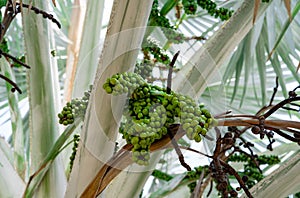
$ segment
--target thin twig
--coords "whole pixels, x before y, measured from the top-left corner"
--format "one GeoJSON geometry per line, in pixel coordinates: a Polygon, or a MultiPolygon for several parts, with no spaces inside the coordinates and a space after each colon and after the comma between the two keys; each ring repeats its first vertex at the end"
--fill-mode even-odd
{"type": "Polygon", "coordinates": [[[211,180],[210,185],[209,191],[208,191],[207,196],[208,198],[210,194],[211,194],[213,186],[213,180],[211,180]]]}
{"type": "MultiPolygon", "coordinates": [[[[191,167],[184,161],[184,157],[177,143],[172,134],[169,131],[168,129],[168,133],[170,139],[171,139],[172,144],[178,156],[180,162],[182,166],[186,168],[188,170],[186,171],[191,171],[191,167]]],[[[172,78],[173,68],[180,52],[179,50],[174,56],[169,66],[169,69],[167,83],[167,88],[166,93],[169,94],[171,93],[172,78]]]]}
{"type": "Polygon", "coordinates": [[[273,102],[278,89],[279,83],[278,82],[279,78],[277,75],[275,82],[276,80],[276,86],[274,87],[272,96],[270,100],[269,107],[270,105],[271,107],[273,102]]]}
{"type": "Polygon", "coordinates": [[[20,61],[16,58],[13,56],[9,54],[4,52],[0,49],[0,54],[12,60],[13,60],[13,62],[17,63],[29,69],[30,69],[30,66],[20,61]]]}
{"type": "MultiPolygon", "coordinates": [[[[22,6],[21,4],[17,2],[17,5],[20,6],[20,5],[25,8],[29,9],[33,11],[37,14],[41,14],[44,18],[46,18],[50,20],[58,26],[58,28],[61,28],[61,25],[57,19],[55,18],[54,17],[52,14],[48,14],[47,12],[37,8],[38,7],[34,7],[34,6],[22,3],[22,6]]],[[[18,9],[16,10],[19,12],[22,10],[18,9]]]]}
{"type": "Polygon", "coordinates": [[[290,103],[294,101],[299,101],[300,99],[299,95],[298,97],[288,98],[282,101],[275,105],[268,111],[263,115],[265,118],[269,117],[271,115],[280,108],[284,106],[286,104],[290,103]]]}
{"type": "Polygon", "coordinates": [[[280,130],[275,128],[271,131],[273,131],[279,135],[293,142],[300,143],[300,140],[297,138],[295,138],[284,133],[280,130]]]}
{"type": "Polygon", "coordinates": [[[243,189],[246,194],[249,198],[253,198],[253,197],[246,186],[242,179],[235,170],[235,169],[230,166],[230,165],[225,162],[221,160],[220,161],[221,165],[224,166],[229,173],[235,176],[235,178],[236,178],[240,185],[243,189]]]}
{"type": "Polygon", "coordinates": [[[202,155],[209,158],[212,158],[212,156],[206,154],[196,150],[189,147],[182,146],[178,146],[182,149],[184,149],[189,151],[194,152],[198,154],[202,155]]]}
{"type": "Polygon", "coordinates": [[[13,93],[16,89],[21,95],[22,93],[22,91],[21,90],[16,83],[11,80],[5,76],[1,74],[0,73],[0,78],[4,79],[6,81],[12,85],[13,87],[11,90],[13,93]]]}
{"type": "Polygon", "coordinates": [[[170,94],[171,93],[172,77],[173,69],[176,61],[180,52],[179,50],[174,56],[170,64],[169,65],[169,69],[167,83],[167,91],[166,89],[167,94],[170,94]]]}
{"type": "Polygon", "coordinates": [[[299,112],[299,109],[296,109],[288,107],[280,107],[283,109],[291,111],[299,112]]]}
{"type": "Polygon", "coordinates": [[[199,196],[201,193],[200,194],[201,186],[203,182],[202,182],[204,178],[204,172],[206,171],[202,171],[200,177],[194,190],[190,197],[193,198],[197,198],[201,196],[199,196]]]}
{"type": "MultiPolygon", "coordinates": [[[[192,170],[190,166],[185,162],[184,157],[176,141],[173,137],[172,135],[169,135],[170,138],[173,146],[178,156],[180,162],[182,166],[186,168],[188,170],[186,171],[190,171],[192,170]]],[[[170,134],[169,132],[168,134],[170,134]]]]}
{"type": "Polygon", "coordinates": [[[221,118],[225,115],[227,115],[231,113],[233,111],[229,110],[223,113],[212,116],[216,119],[221,118]]]}
{"type": "Polygon", "coordinates": [[[257,119],[258,117],[254,115],[247,115],[241,114],[238,114],[234,115],[220,115],[217,117],[213,117],[217,119],[224,118],[250,118],[257,119]]]}
{"type": "Polygon", "coordinates": [[[299,85],[293,89],[293,93],[294,92],[299,88],[300,88],[300,85],[299,85]]]}

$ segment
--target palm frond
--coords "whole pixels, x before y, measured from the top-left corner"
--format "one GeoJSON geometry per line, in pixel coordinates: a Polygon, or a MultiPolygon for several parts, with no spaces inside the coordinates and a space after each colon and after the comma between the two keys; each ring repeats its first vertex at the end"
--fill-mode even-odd
{"type": "MultiPolygon", "coordinates": [[[[265,80],[267,74],[266,65],[271,64],[276,75],[279,76],[280,84],[282,90],[285,97],[287,96],[287,89],[285,80],[283,74],[283,65],[289,68],[290,72],[299,83],[300,79],[296,71],[296,65],[295,60],[297,60],[299,55],[294,50],[299,50],[297,34],[294,29],[298,29],[297,25],[291,23],[289,29],[287,29],[287,25],[284,25],[282,18],[287,18],[286,12],[284,11],[285,7],[281,7],[279,2],[273,1],[263,16],[257,23],[253,30],[250,31],[245,39],[241,43],[233,54],[227,66],[227,68],[223,78],[224,82],[232,78],[235,73],[235,90],[237,90],[239,85],[239,78],[243,77],[245,79],[255,76],[248,67],[254,68],[254,70],[259,70],[259,74],[261,93],[261,97],[258,98],[264,105],[266,102],[266,95],[267,89],[265,80]],[[267,56],[274,46],[278,46],[275,54],[271,57],[270,62],[267,62],[267,56]],[[251,50],[250,55],[246,49],[247,59],[241,51],[246,45],[246,48],[251,50]],[[245,61],[253,58],[252,65],[250,65],[245,61]],[[238,65],[236,60],[242,60],[238,65]],[[244,71],[241,76],[241,66],[244,71]],[[277,34],[281,34],[280,36],[277,40],[277,34]],[[284,33],[287,34],[283,38],[284,33]],[[281,40],[280,37],[283,37],[281,40]]],[[[295,22],[299,16],[295,16],[294,12],[295,22]]],[[[232,96],[233,100],[235,97],[235,91],[232,96]]],[[[242,97],[241,104],[244,103],[243,99],[242,97]]]]}

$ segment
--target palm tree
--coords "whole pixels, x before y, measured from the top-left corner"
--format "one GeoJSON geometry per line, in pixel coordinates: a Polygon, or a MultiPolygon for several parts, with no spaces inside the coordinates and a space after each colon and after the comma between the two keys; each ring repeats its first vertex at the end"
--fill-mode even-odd
{"type": "MultiPolygon", "coordinates": [[[[12,93],[10,84],[1,81],[1,109],[2,127],[11,124],[11,133],[1,132],[5,137],[0,139],[0,176],[1,197],[79,197],[83,192],[92,193],[88,196],[94,196],[100,185],[95,189],[86,187],[96,178],[98,171],[106,167],[112,161],[112,157],[125,142],[118,136],[118,128],[122,112],[117,108],[124,104],[125,97],[113,97],[105,93],[102,87],[106,79],[114,74],[132,70],[139,56],[142,43],[146,34],[158,39],[168,55],[174,55],[179,49],[181,53],[176,65],[178,69],[174,78],[172,89],[206,103],[212,113],[219,114],[231,109],[234,113],[255,114],[262,106],[266,105],[272,96],[276,75],[280,82],[274,103],[288,97],[288,91],[300,81],[297,72],[297,60],[299,60],[299,15],[300,3],[295,0],[289,1],[272,1],[258,5],[260,1],[244,0],[216,1],[218,5],[235,10],[233,15],[228,21],[223,22],[210,16],[206,11],[199,9],[195,15],[186,15],[176,20],[173,8],[178,1],[164,0],[159,2],[164,14],[177,23],[179,31],[183,32],[188,37],[200,35],[208,39],[204,41],[191,40],[179,45],[169,43],[163,33],[161,27],[147,27],[153,1],[143,0],[115,0],[112,5],[109,1],[90,1],[68,0],[60,1],[25,0],[21,2],[47,11],[51,10],[61,23],[61,30],[39,15],[28,11],[23,7],[21,19],[13,21],[6,35],[8,42],[10,53],[17,57],[25,54],[26,63],[32,68],[28,70],[22,67],[10,67],[11,62],[1,59],[1,73],[17,83],[23,93],[12,93]],[[67,127],[60,127],[57,115],[66,102],[77,97],[82,97],[84,91],[88,90],[90,84],[94,84],[83,121],[79,119],[67,127]],[[73,133],[80,133],[81,137],[72,170],[70,173],[69,160],[73,133]],[[108,23],[104,15],[110,9],[110,18],[108,23]],[[51,55],[55,50],[56,56],[51,55]]],[[[138,197],[142,191],[153,197],[169,195],[190,196],[187,186],[181,182],[185,175],[176,155],[169,149],[155,152],[151,155],[150,165],[145,167],[138,166],[120,158],[111,177],[106,181],[102,195],[109,197],[138,197]],[[174,176],[165,189],[158,189],[157,183],[150,176],[154,168],[168,171],[174,176]]],[[[297,192],[299,185],[296,181],[299,177],[297,173],[299,157],[298,145],[280,138],[272,153],[281,157],[280,167],[272,173],[269,165],[262,170],[267,177],[255,185],[250,191],[254,197],[273,196],[287,196],[297,192]]],[[[268,143],[261,141],[251,133],[245,133],[243,137],[248,141],[255,142],[255,152],[259,154],[270,153],[265,149],[268,143]]],[[[178,143],[194,147],[206,148],[205,152],[211,152],[214,145],[207,141],[197,145],[183,138],[178,143]]],[[[281,111],[273,118],[288,119],[299,119],[297,113],[290,111],[281,111]]],[[[190,163],[193,156],[186,152],[186,160],[190,163]]],[[[210,162],[205,158],[201,158],[203,166],[210,162]]],[[[237,164],[236,169],[242,169],[237,164]]]]}

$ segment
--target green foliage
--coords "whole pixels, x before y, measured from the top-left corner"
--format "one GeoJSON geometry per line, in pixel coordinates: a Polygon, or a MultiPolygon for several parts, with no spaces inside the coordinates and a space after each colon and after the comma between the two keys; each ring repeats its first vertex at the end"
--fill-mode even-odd
{"type": "Polygon", "coordinates": [[[7,0],[0,0],[0,8],[4,7],[5,5],[6,7],[7,1],[7,0]]]}
{"type": "Polygon", "coordinates": [[[0,50],[1,48],[2,52],[9,53],[9,49],[8,42],[6,38],[3,38],[3,39],[0,45],[0,50]]]}
{"type": "MultiPolygon", "coordinates": [[[[25,55],[23,55],[19,57],[18,56],[17,60],[23,63],[25,63],[25,55]]],[[[14,67],[24,67],[20,64],[21,63],[15,62],[11,65],[14,67]]]]}

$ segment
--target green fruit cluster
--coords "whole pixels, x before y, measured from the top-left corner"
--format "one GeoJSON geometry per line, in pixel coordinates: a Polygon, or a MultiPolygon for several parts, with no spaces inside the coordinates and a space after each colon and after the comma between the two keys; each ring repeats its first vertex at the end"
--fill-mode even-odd
{"type": "Polygon", "coordinates": [[[207,166],[198,166],[200,167],[195,167],[194,170],[189,171],[185,177],[184,176],[184,180],[189,181],[194,181],[188,184],[188,186],[190,189],[191,194],[194,190],[197,184],[196,181],[197,180],[201,177],[200,176],[204,170],[204,177],[206,177],[206,176],[209,172],[209,167],[207,166]]]}
{"type": "Polygon", "coordinates": [[[171,181],[169,180],[173,179],[173,176],[170,175],[166,173],[159,170],[155,169],[152,173],[151,175],[156,178],[162,180],[167,181],[171,181]]]}
{"type": "Polygon", "coordinates": [[[139,75],[143,78],[145,79],[149,77],[151,77],[153,69],[155,65],[152,61],[145,59],[141,62],[140,63],[136,63],[134,73],[138,74],[139,75]]]}
{"type": "Polygon", "coordinates": [[[163,51],[157,42],[157,41],[151,38],[148,38],[146,42],[143,45],[142,49],[144,52],[148,52],[152,54],[156,60],[157,61],[167,65],[168,64],[170,63],[170,59],[167,54],[163,51]]]}
{"type": "Polygon", "coordinates": [[[126,93],[130,93],[140,86],[146,83],[143,78],[139,75],[131,72],[125,72],[127,73],[117,74],[113,75],[112,77],[107,79],[105,83],[103,84],[103,88],[108,94],[117,95],[123,94],[126,93]]]}
{"type": "Polygon", "coordinates": [[[278,156],[274,155],[266,156],[268,155],[261,155],[259,156],[258,156],[257,160],[260,165],[266,164],[270,165],[274,165],[280,163],[280,160],[278,156]]]}
{"type": "Polygon", "coordinates": [[[195,14],[197,10],[197,4],[196,0],[183,0],[182,2],[184,9],[185,13],[189,15],[195,14]]]}
{"type": "Polygon", "coordinates": [[[168,29],[164,28],[162,29],[164,34],[170,43],[178,44],[183,43],[186,39],[187,38],[183,35],[185,34],[180,33],[177,31],[173,29],[168,29]]]}
{"type": "MultiPolygon", "coordinates": [[[[278,164],[280,161],[280,159],[275,155],[268,155],[270,156],[265,155],[261,155],[256,157],[255,156],[256,161],[261,165],[267,164],[270,165],[278,164]]],[[[251,166],[255,166],[255,165],[253,161],[249,156],[242,153],[241,154],[237,154],[231,155],[228,159],[228,161],[233,162],[248,162],[251,166]]]]}
{"type": "MultiPolygon", "coordinates": [[[[137,85],[135,80],[133,86],[126,85],[126,92],[133,87],[136,89],[129,93],[128,104],[124,111],[124,120],[121,124],[119,130],[123,137],[128,143],[133,145],[132,156],[133,161],[141,165],[147,165],[150,158],[149,150],[152,143],[168,133],[168,129],[171,124],[180,123],[186,132],[188,138],[192,139],[198,142],[202,141],[200,135],[205,136],[210,127],[217,123],[212,117],[208,110],[204,109],[204,105],[197,105],[190,97],[179,94],[172,91],[169,95],[165,89],[154,85],[148,84],[144,82],[137,85]]],[[[111,78],[109,78],[103,87],[107,93],[114,93],[115,88],[110,85],[111,78]]],[[[142,78],[130,73],[123,73],[116,76],[130,76],[136,79],[142,78]]],[[[119,94],[126,93],[122,90],[117,92],[119,94]]],[[[133,82],[131,79],[126,82],[133,82]]],[[[118,79],[114,75],[112,78],[118,79]]]]}
{"type": "Polygon", "coordinates": [[[207,10],[207,11],[210,15],[215,17],[216,18],[220,18],[222,20],[228,20],[231,16],[233,12],[232,10],[229,10],[225,8],[220,7],[222,8],[217,9],[217,6],[215,2],[211,0],[197,0],[198,5],[205,10],[207,10]]]}
{"type": "Polygon", "coordinates": [[[84,91],[84,96],[81,98],[77,98],[73,99],[69,102],[67,102],[65,107],[63,107],[63,109],[58,115],[60,125],[61,124],[65,125],[65,126],[73,123],[75,118],[78,118],[83,119],[85,114],[88,103],[90,96],[91,88],[90,86],[90,90],[85,92],[84,91]]]}
{"type": "Polygon", "coordinates": [[[185,36],[177,31],[175,29],[171,24],[168,18],[160,14],[158,3],[158,0],[154,0],[150,16],[150,26],[155,26],[162,27],[162,30],[164,34],[170,43],[172,43],[176,44],[183,43],[185,40],[185,36]]]}
{"type": "Polygon", "coordinates": [[[70,159],[70,172],[71,172],[75,158],[77,152],[78,146],[80,139],[80,135],[78,134],[74,134],[73,139],[73,144],[72,153],[69,159],[70,159]]]}
{"type": "Polygon", "coordinates": [[[168,19],[164,16],[160,14],[158,0],[154,0],[153,3],[150,15],[150,23],[151,21],[150,25],[153,26],[158,26],[166,28],[170,28],[173,29],[173,28],[170,23],[168,19]]]}
{"type": "MultiPolygon", "coordinates": [[[[249,188],[253,187],[256,183],[264,178],[263,174],[261,173],[251,157],[242,153],[241,154],[237,154],[231,155],[228,159],[229,162],[245,162],[244,167],[244,171],[239,174],[247,177],[247,179],[245,182],[246,186],[249,188]]],[[[259,155],[261,156],[256,156],[255,158],[259,165],[266,165],[264,164],[272,165],[276,164],[280,162],[280,158],[279,160],[278,156],[272,155],[269,156],[265,155],[259,155]]]]}

